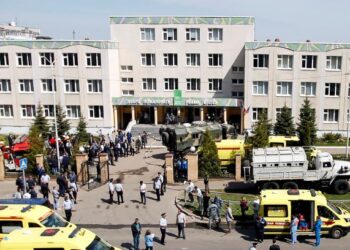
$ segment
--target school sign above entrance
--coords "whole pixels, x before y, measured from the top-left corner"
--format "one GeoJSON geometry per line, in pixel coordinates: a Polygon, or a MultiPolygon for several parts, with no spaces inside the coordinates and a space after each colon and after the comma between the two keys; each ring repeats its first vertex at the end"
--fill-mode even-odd
{"type": "Polygon", "coordinates": [[[243,99],[225,98],[201,98],[169,97],[113,97],[112,100],[113,105],[120,106],[179,106],[200,107],[204,106],[209,107],[243,107],[243,99]]]}

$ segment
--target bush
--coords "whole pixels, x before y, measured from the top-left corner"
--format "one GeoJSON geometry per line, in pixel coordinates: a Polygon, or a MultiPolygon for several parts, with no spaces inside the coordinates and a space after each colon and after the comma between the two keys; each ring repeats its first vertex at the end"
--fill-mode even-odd
{"type": "Polygon", "coordinates": [[[342,135],[339,133],[324,133],[322,137],[322,141],[327,142],[333,142],[340,141],[342,139],[342,135]]]}

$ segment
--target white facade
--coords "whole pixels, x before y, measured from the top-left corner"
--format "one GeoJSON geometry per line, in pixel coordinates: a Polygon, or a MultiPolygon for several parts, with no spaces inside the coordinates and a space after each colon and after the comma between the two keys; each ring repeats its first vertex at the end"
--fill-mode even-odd
{"type": "Polygon", "coordinates": [[[313,108],[315,109],[317,126],[320,134],[327,132],[346,132],[348,120],[350,76],[349,72],[350,68],[349,60],[350,56],[350,44],[328,44],[307,42],[303,43],[259,42],[247,42],[245,48],[245,109],[250,111],[245,116],[245,128],[250,130],[253,124],[262,108],[267,109],[268,118],[274,123],[276,120],[278,109],[283,107],[285,103],[291,110],[296,123],[298,121],[299,113],[305,98],[309,99],[313,108]]]}
{"type": "Polygon", "coordinates": [[[26,132],[32,121],[38,103],[44,106],[45,113],[48,119],[53,121],[53,103],[54,87],[51,80],[56,80],[56,103],[64,107],[72,127],[76,127],[80,115],[85,116],[90,131],[95,132],[99,129],[111,131],[114,126],[111,100],[113,95],[118,95],[117,79],[119,79],[118,64],[118,56],[117,43],[104,41],[0,41],[0,122],[1,134],[10,132],[17,133],[26,132]]]}

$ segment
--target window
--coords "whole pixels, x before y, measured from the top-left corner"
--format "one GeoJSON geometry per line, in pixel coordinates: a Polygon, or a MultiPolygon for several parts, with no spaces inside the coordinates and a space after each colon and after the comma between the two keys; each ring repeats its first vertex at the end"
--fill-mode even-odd
{"type": "Polygon", "coordinates": [[[44,113],[45,117],[48,117],[53,118],[54,116],[54,105],[46,105],[42,106],[44,107],[44,113]]]}
{"type": "Polygon", "coordinates": [[[87,81],[88,87],[88,93],[101,93],[103,92],[102,81],[103,80],[91,79],[87,81]]]}
{"type": "Polygon", "coordinates": [[[34,87],[33,80],[29,79],[20,79],[19,82],[19,92],[22,93],[30,93],[34,92],[34,87]]]}
{"type": "Polygon", "coordinates": [[[241,91],[233,91],[232,93],[232,97],[241,98],[245,97],[244,96],[244,93],[241,91]]]}
{"type": "Polygon", "coordinates": [[[78,66],[78,54],[76,53],[63,53],[63,65],[66,66],[78,66]]]}
{"type": "Polygon", "coordinates": [[[79,93],[80,91],[79,80],[69,79],[64,80],[65,82],[65,92],[68,93],[79,93]]]}
{"type": "Polygon", "coordinates": [[[187,85],[187,90],[190,91],[200,91],[200,79],[198,78],[188,78],[190,79],[186,79],[187,85]]]}
{"type": "Polygon", "coordinates": [[[143,90],[146,91],[155,91],[156,89],[156,79],[154,78],[143,78],[142,80],[143,90]]]}
{"type": "Polygon", "coordinates": [[[268,93],[268,82],[266,81],[254,81],[253,84],[253,95],[267,95],[268,93]]]}
{"type": "Polygon", "coordinates": [[[232,84],[237,85],[243,85],[244,83],[244,79],[232,79],[232,84]]]}
{"type": "Polygon", "coordinates": [[[208,79],[209,85],[209,91],[216,92],[222,91],[222,79],[208,79]]]}
{"type": "Polygon", "coordinates": [[[268,217],[283,218],[288,217],[288,210],[287,205],[264,205],[264,217],[268,217]]]}
{"type": "Polygon", "coordinates": [[[156,61],[155,54],[146,53],[142,53],[144,54],[141,54],[141,65],[144,66],[154,66],[156,65],[156,61]]]}
{"type": "Polygon", "coordinates": [[[339,97],[340,93],[340,83],[325,83],[325,96],[334,97],[339,97]]]}
{"type": "Polygon", "coordinates": [[[221,42],[223,39],[223,29],[221,28],[209,28],[208,31],[208,40],[212,42],[221,42]]]}
{"type": "Polygon", "coordinates": [[[47,53],[42,53],[38,54],[40,55],[40,65],[43,66],[49,66],[54,65],[55,62],[54,53],[49,52],[47,53]]]}
{"type": "Polygon", "coordinates": [[[17,53],[18,66],[31,66],[32,64],[32,62],[31,53],[17,53]]]}
{"type": "Polygon", "coordinates": [[[134,90],[123,90],[122,93],[123,96],[134,96],[134,90]]]}
{"type": "Polygon", "coordinates": [[[155,29],[153,28],[141,28],[140,31],[141,41],[154,41],[155,39],[155,29]]]}
{"type": "Polygon", "coordinates": [[[29,228],[41,228],[41,226],[39,224],[30,222],[28,224],[29,228]]]}
{"type": "Polygon", "coordinates": [[[89,109],[89,118],[102,118],[104,117],[103,110],[103,106],[90,106],[88,107],[89,109]]]}
{"type": "Polygon", "coordinates": [[[175,28],[163,28],[163,40],[166,41],[177,41],[177,29],[175,28]]]}
{"type": "Polygon", "coordinates": [[[80,117],[80,106],[78,105],[69,105],[67,106],[66,107],[66,112],[67,118],[74,119],[76,119],[80,117]]]}
{"type": "Polygon", "coordinates": [[[125,71],[129,72],[133,70],[133,66],[131,65],[121,65],[121,71],[125,71]]]}
{"type": "Polygon", "coordinates": [[[293,55],[278,55],[278,69],[292,69],[293,67],[293,55]]]}
{"type": "Polygon", "coordinates": [[[30,118],[35,116],[35,106],[33,105],[21,105],[21,114],[22,118],[30,118]]]}
{"type": "Polygon", "coordinates": [[[302,58],[302,68],[305,69],[316,69],[317,67],[317,56],[309,55],[303,55],[302,58]]]}
{"type": "Polygon", "coordinates": [[[331,220],[337,220],[339,219],[330,209],[325,206],[317,206],[317,212],[320,217],[325,218],[331,220]]]}
{"type": "Polygon", "coordinates": [[[268,112],[267,108],[252,108],[252,120],[254,121],[258,121],[261,117],[263,114],[267,115],[267,110],[268,112]]]}
{"type": "Polygon", "coordinates": [[[301,96],[315,96],[316,94],[316,82],[301,82],[301,96]]]}
{"type": "Polygon", "coordinates": [[[338,118],[339,110],[333,109],[325,109],[324,112],[324,120],[322,121],[327,122],[338,122],[338,118]]]}
{"type": "Polygon", "coordinates": [[[100,67],[101,65],[101,54],[99,53],[86,53],[86,63],[88,67],[100,67]]]}
{"type": "Polygon", "coordinates": [[[223,55],[221,54],[208,54],[209,66],[215,67],[222,66],[223,62],[223,55]]]}
{"type": "Polygon", "coordinates": [[[327,56],[326,61],[326,69],[329,70],[341,70],[342,58],[341,56],[327,56]]]}
{"type": "Polygon", "coordinates": [[[11,91],[11,83],[9,79],[0,79],[0,92],[3,93],[10,93],[11,91]]]}
{"type": "Polygon", "coordinates": [[[232,71],[235,72],[244,72],[244,67],[242,66],[232,66],[232,71]]]}
{"type": "Polygon", "coordinates": [[[8,66],[9,64],[8,53],[0,53],[0,67],[3,66],[8,66]]]}
{"type": "Polygon", "coordinates": [[[292,82],[277,82],[277,95],[288,96],[292,95],[292,82]]]}
{"type": "Polygon", "coordinates": [[[167,53],[163,54],[164,56],[164,66],[177,66],[178,64],[178,59],[177,54],[171,53],[167,53]]]}
{"type": "Polygon", "coordinates": [[[41,79],[42,85],[42,92],[45,93],[51,93],[56,91],[56,80],[52,81],[52,79],[41,79]]]}
{"type": "Polygon", "coordinates": [[[23,225],[21,221],[0,221],[0,233],[3,234],[7,234],[17,229],[19,229],[23,228],[23,225]]]}
{"type": "Polygon", "coordinates": [[[189,66],[200,66],[200,54],[198,53],[187,53],[186,56],[186,65],[189,66]]]}
{"type": "Polygon", "coordinates": [[[176,78],[165,78],[164,80],[165,86],[165,90],[177,90],[178,88],[178,79],[176,78]]]}
{"type": "MultiPolygon", "coordinates": [[[[282,112],[282,108],[276,108],[276,119],[282,112]]],[[[292,113],[292,109],[290,108],[288,108],[288,111],[291,115],[292,113]]]]}
{"type": "Polygon", "coordinates": [[[122,77],[121,80],[122,84],[132,84],[133,82],[133,78],[127,77],[122,77]]]}
{"type": "Polygon", "coordinates": [[[200,41],[200,29],[198,28],[186,28],[186,41],[200,41]]]}
{"type": "Polygon", "coordinates": [[[8,117],[13,117],[13,109],[12,105],[0,105],[0,116],[1,118],[8,117]]]}
{"type": "Polygon", "coordinates": [[[253,57],[253,67],[256,68],[268,68],[269,62],[269,55],[267,54],[254,54],[253,57]]]}

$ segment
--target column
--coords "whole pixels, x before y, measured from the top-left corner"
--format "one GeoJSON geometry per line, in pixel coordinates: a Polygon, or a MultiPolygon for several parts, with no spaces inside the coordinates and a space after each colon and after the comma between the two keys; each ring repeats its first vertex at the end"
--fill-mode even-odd
{"type": "Polygon", "coordinates": [[[131,106],[132,120],[133,121],[135,121],[135,107],[133,106],[131,106]]]}
{"type": "Polygon", "coordinates": [[[188,161],[188,180],[195,181],[199,180],[198,179],[198,153],[194,152],[196,153],[188,153],[185,157],[188,161]]]}
{"type": "Polygon", "coordinates": [[[37,154],[36,156],[35,154],[36,163],[40,164],[38,165],[44,167],[44,158],[43,154],[37,154]]]}
{"type": "Polygon", "coordinates": [[[235,174],[235,180],[237,181],[241,181],[241,159],[242,161],[241,155],[237,154],[235,158],[236,158],[235,161],[235,169],[236,167],[235,171],[236,169],[235,174]]]}
{"type": "Polygon", "coordinates": [[[87,164],[83,164],[88,160],[88,155],[84,153],[83,154],[79,153],[80,154],[76,154],[75,157],[76,161],[77,181],[83,184],[87,183],[88,179],[87,172],[87,164]]]}
{"type": "Polygon", "coordinates": [[[158,125],[158,114],[157,107],[154,107],[154,124],[157,125],[158,125]]]}
{"type": "Polygon", "coordinates": [[[117,106],[113,106],[113,112],[114,122],[114,126],[115,130],[118,130],[118,108],[117,106]]]}
{"type": "Polygon", "coordinates": [[[165,165],[166,169],[165,173],[167,178],[167,183],[170,184],[174,184],[174,177],[173,160],[173,154],[166,154],[165,157],[165,165]]]}
{"type": "Polygon", "coordinates": [[[204,121],[204,108],[202,107],[200,107],[200,120],[203,121],[204,121]]]}
{"type": "Polygon", "coordinates": [[[223,114],[224,124],[227,124],[227,108],[223,108],[223,114]]]}
{"type": "Polygon", "coordinates": [[[100,153],[99,157],[100,163],[100,179],[101,183],[106,183],[108,181],[109,177],[109,171],[108,158],[108,154],[106,153],[100,153]]]}
{"type": "Polygon", "coordinates": [[[5,171],[4,160],[3,155],[0,149],[0,181],[5,179],[5,171]]]}

